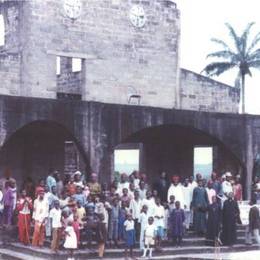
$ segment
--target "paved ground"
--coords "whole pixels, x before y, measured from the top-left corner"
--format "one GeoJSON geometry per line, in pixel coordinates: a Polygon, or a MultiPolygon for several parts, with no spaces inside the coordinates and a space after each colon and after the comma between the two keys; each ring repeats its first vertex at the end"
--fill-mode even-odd
{"type": "MultiPolygon", "coordinates": [[[[186,259],[193,260],[191,259],[202,260],[204,259],[211,260],[260,260],[260,250],[251,250],[253,251],[239,252],[225,253],[203,254],[172,255],[168,255],[160,256],[153,257],[153,259],[159,260],[160,259],[183,259],[188,260],[186,259]]],[[[0,258],[2,260],[8,259],[13,260],[11,259],[20,260],[45,260],[45,258],[33,256],[29,257],[29,256],[19,252],[15,252],[9,249],[0,249],[0,255],[4,255],[0,258]]],[[[114,260],[115,258],[106,258],[104,259],[110,260],[114,260]]],[[[122,260],[126,258],[124,258],[116,258],[117,260],[122,260]]],[[[136,258],[139,259],[144,259],[142,258],[136,258]]]]}

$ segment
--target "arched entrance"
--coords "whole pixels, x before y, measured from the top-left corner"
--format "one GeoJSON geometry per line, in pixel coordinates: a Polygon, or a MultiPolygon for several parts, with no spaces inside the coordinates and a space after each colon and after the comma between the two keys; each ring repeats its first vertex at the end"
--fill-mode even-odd
{"type": "Polygon", "coordinates": [[[139,171],[147,173],[150,183],[154,181],[160,172],[165,171],[170,175],[177,174],[181,176],[190,176],[194,174],[194,150],[198,147],[211,147],[213,152],[212,153],[212,170],[213,170],[221,174],[227,171],[231,171],[234,175],[243,173],[243,166],[237,157],[233,154],[231,150],[226,147],[224,143],[206,133],[194,128],[177,125],[161,125],[159,126],[146,128],[131,135],[124,139],[121,144],[116,147],[116,149],[133,149],[130,147],[139,147],[140,156],[139,167],[139,171]]]}
{"type": "Polygon", "coordinates": [[[68,174],[78,169],[82,170],[84,172],[88,171],[90,167],[87,159],[82,148],[76,139],[64,126],[52,121],[34,121],[17,130],[14,134],[12,134],[4,144],[0,152],[0,168],[1,172],[10,169],[12,175],[17,181],[19,187],[26,178],[30,177],[35,181],[43,177],[46,177],[49,171],[53,169],[60,171],[63,174],[68,174]]]}

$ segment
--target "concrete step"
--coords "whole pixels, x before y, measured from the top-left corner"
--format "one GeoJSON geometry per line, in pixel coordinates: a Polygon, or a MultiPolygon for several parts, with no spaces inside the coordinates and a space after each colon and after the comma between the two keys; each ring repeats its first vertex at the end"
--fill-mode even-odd
{"type": "MultiPolygon", "coordinates": [[[[34,258],[31,259],[47,259],[60,260],[66,258],[68,254],[66,250],[62,250],[57,254],[53,254],[49,248],[36,248],[29,246],[24,246],[18,243],[14,243],[9,245],[6,249],[12,252],[19,252],[20,254],[24,254],[34,258]]],[[[156,257],[163,256],[178,255],[183,256],[189,254],[216,253],[216,248],[211,247],[207,246],[184,246],[182,247],[165,247],[162,252],[155,252],[154,255],[156,257]]],[[[97,257],[97,250],[93,248],[92,250],[88,249],[80,250],[75,250],[75,257],[78,259],[88,259],[97,257]]],[[[232,247],[221,247],[217,250],[223,252],[238,251],[242,251],[258,249],[258,246],[246,246],[243,244],[238,244],[232,247]]],[[[108,258],[117,259],[122,258],[124,253],[124,248],[120,249],[105,249],[105,257],[108,258]]],[[[136,257],[140,257],[141,253],[139,249],[134,249],[134,253],[136,257]]]]}
{"type": "MultiPolygon", "coordinates": [[[[192,237],[188,236],[190,237],[184,237],[182,242],[182,246],[204,246],[206,242],[205,238],[203,237],[194,236],[192,237]]],[[[162,241],[162,246],[164,247],[168,247],[173,246],[173,241],[170,239],[166,241],[162,241]]],[[[244,233],[242,236],[238,236],[237,239],[237,243],[242,244],[244,243],[245,239],[244,233]]],[[[51,239],[47,239],[44,244],[46,246],[44,247],[50,248],[51,243],[51,239]]],[[[119,242],[119,244],[120,248],[124,248],[124,242],[119,242]]],[[[89,247],[85,241],[82,246],[84,248],[85,248],[89,247]]],[[[92,244],[92,247],[96,247],[96,243],[95,240],[92,244]]]]}

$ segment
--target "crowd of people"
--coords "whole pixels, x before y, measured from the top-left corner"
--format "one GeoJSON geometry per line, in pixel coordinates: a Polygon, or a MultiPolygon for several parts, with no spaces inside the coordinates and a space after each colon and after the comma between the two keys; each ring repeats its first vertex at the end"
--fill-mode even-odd
{"type": "MultiPolygon", "coordinates": [[[[154,250],[162,251],[162,241],[171,239],[173,244],[178,247],[182,245],[183,236],[193,231],[199,236],[203,236],[207,245],[215,246],[220,244],[231,245],[236,244],[236,232],[237,224],[241,223],[238,202],[242,201],[243,193],[240,176],[233,177],[230,171],[221,176],[213,172],[209,181],[203,179],[201,174],[181,180],[180,176],[174,175],[170,180],[163,171],[153,185],[147,182],[147,176],[136,171],[129,175],[125,174],[120,174],[120,180],[114,180],[110,185],[98,182],[98,175],[93,172],[87,182],[85,176],[79,171],[63,177],[58,171],[52,171],[45,179],[41,179],[35,186],[31,179],[27,179],[22,186],[21,192],[17,195],[16,181],[8,174],[0,180],[0,226],[17,225],[20,243],[42,247],[47,238],[51,238],[51,248],[55,253],[62,247],[69,250],[70,259],[73,259],[73,254],[76,249],[86,247],[91,248],[94,240],[98,246],[98,256],[102,258],[106,247],[120,247],[124,244],[126,256],[133,257],[133,248],[137,245],[140,249],[143,257],[152,257],[154,250]]],[[[260,223],[259,210],[256,205],[260,192],[260,180],[256,179],[254,186],[255,196],[252,196],[249,223],[247,227],[247,242],[251,240],[253,235],[260,246],[260,239],[259,233],[260,223]]]]}

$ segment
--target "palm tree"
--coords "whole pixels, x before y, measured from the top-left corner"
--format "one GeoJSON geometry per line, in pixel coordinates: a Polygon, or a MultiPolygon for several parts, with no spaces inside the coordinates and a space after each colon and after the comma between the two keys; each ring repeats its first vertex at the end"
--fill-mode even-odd
{"type": "Polygon", "coordinates": [[[244,31],[242,33],[240,37],[231,25],[227,23],[225,24],[229,32],[230,38],[233,43],[232,47],[222,40],[214,38],[210,40],[216,43],[224,49],[209,54],[206,58],[217,58],[221,60],[208,64],[203,71],[209,76],[218,76],[223,73],[232,69],[238,69],[238,75],[236,81],[235,87],[239,87],[241,89],[242,113],[245,113],[245,76],[247,75],[252,76],[251,68],[260,69],[260,48],[256,48],[260,41],[260,33],[256,34],[252,41],[249,41],[250,30],[255,23],[253,22],[248,24],[244,31]]]}

